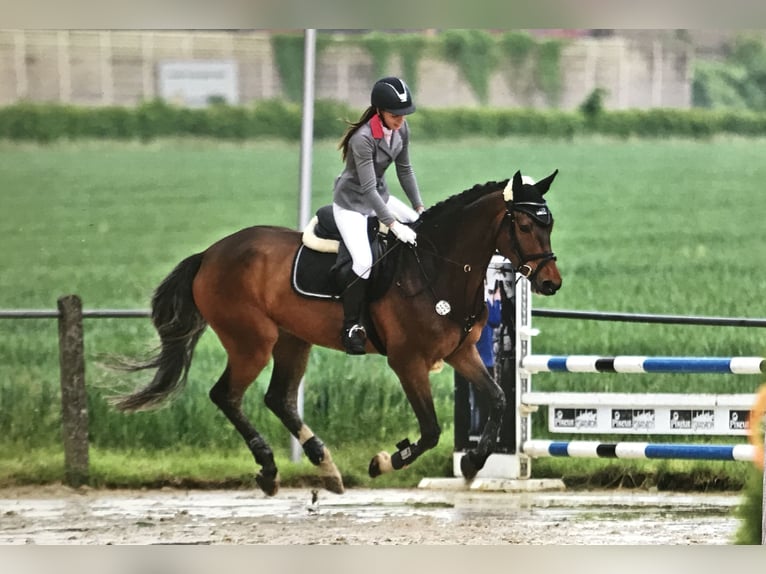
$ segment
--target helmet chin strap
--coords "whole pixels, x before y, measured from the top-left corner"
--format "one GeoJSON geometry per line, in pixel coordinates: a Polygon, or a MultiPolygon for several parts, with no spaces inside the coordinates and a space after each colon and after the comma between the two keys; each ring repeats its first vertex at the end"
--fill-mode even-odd
{"type": "Polygon", "coordinates": [[[389,126],[388,126],[386,122],[381,109],[380,108],[376,108],[377,114],[383,126],[390,130],[391,129],[393,129],[389,126]]]}

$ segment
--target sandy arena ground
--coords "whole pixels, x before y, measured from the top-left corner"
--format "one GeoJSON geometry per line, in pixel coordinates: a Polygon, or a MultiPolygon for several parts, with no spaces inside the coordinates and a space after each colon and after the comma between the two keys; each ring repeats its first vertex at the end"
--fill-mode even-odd
{"type": "Polygon", "coordinates": [[[182,544],[203,545],[422,545],[516,545],[731,545],[739,523],[733,512],[741,500],[737,494],[692,494],[619,490],[587,492],[499,492],[351,489],[341,496],[317,490],[315,502],[312,489],[283,489],[272,499],[257,491],[200,491],[166,490],[119,491],[47,487],[0,489],[0,544],[121,545],[182,544]]]}

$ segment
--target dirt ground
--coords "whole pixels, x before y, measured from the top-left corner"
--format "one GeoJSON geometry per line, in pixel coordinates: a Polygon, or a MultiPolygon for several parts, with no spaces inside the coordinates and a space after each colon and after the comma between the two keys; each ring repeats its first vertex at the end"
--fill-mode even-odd
{"type": "Polygon", "coordinates": [[[82,489],[76,490],[60,487],[0,489],[0,544],[125,545],[179,544],[208,545],[448,545],[511,545],[515,544],[554,545],[731,545],[739,523],[733,512],[741,497],[735,494],[696,494],[637,491],[557,492],[496,492],[412,490],[349,490],[343,496],[310,489],[283,489],[272,499],[257,491],[203,491],[167,490],[121,491],[82,489]]]}

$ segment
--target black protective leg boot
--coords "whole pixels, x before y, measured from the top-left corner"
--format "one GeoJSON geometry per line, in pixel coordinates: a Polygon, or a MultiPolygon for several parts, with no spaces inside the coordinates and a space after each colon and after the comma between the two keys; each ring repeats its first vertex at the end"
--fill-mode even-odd
{"type": "Polygon", "coordinates": [[[360,355],[365,354],[366,332],[364,327],[361,323],[361,314],[365,299],[366,294],[367,280],[356,276],[345,290],[342,295],[344,314],[343,330],[341,335],[343,344],[348,354],[355,355],[360,355]]]}

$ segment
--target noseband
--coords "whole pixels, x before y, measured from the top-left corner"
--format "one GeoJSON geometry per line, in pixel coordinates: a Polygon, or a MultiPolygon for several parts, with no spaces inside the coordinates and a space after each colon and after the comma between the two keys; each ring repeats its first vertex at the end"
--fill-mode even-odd
{"type": "Polygon", "coordinates": [[[511,237],[511,241],[522,262],[516,271],[532,282],[540,271],[549,263],[557,259],[553,252],[545,252],[530,254],[524,254],[516,232],[514,213],[519,212],[524,213],[532,218],[537,224],[547,227],[552,224],[553,218],[545,203],[529,202],[507,202],[506,216],[509,220],[510,226],[509,233],[511,237]],[[533,269],[528,263],[538,261],[537,265],[533,269]]]}

